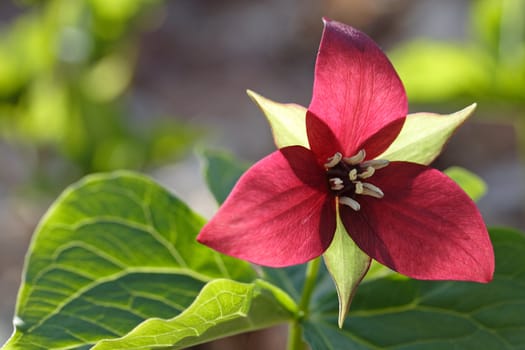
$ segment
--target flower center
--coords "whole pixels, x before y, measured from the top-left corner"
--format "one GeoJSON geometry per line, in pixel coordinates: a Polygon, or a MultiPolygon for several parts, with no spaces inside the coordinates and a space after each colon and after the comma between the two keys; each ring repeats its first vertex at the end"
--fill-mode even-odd
{"type": "Polygon", "coordinates": [[[351,157],[344,158],[341,153],[337,152],[333,157],[329,158],[325,164],[328,185],[333,194],[338,197],[339,203],[348,206],[356,211],[360,211],[360,204],[356,199],[357,195],[365,195],[377,198],[382,198],[385,194],[375,185],[362,181],[373,176],[376,170],[386,167],[390,163],[386,160],[379,159],[364,161],[366,154],[364,148],[355,155],[351,157]]]}

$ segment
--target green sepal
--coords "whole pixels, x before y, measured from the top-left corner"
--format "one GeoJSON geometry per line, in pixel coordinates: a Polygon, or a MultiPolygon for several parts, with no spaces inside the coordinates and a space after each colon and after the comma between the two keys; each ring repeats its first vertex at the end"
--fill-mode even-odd
{"type": "MultiPolygon", "coordinates": [[[[403,128],[398,136],[384,153],[377,157],[393,161],[405,161],[428,165],[440,154],[449,139],[457,128],[463,124],[472,114],[476,107],[475,103],[457,112],[447,115],[443,115],[432,113],[416,113],[407,115],[403,128]]],[[[248,89],[247,93],[260,108],[270,124],[275,144],[279,148],[294,145],[299,145],[309,148],[305,122],[306,108],[296,104],[285,104],[272,101],[248,89]]]]}
{"type": "Polygon", "coordinates": [[[402,129],[398,136],[384,153],[376,158],[385,159],[391,161],[404,161],[427,165],[431,163],[441,152],[449,139],[457,128],[463,124],[468,117],[472,115],[476,107],[475,103],[463,109],[450,115],[442,115],[431,113],[421,113],[409,114],[406,119],[402,129]]]}
{"type": "Polygon", "coordinates": [[[275,143],[278,148],[281,148],[289,146],[298,145],[309,148],[308,138],[307,138],[305,118],[307,109],[299,105],[290,103],[286,104],[275,102],[260,95],[250,90],[246,90],[249,97],[258,105],[270,124],[275,143]]]}
{"type": "Polygon", "coordinates": [[[337,224],[334,237],[329,247],[323,255],[326,266],[336,287],[338,297],[339,305],[338,326],[342,328],[352,300],[358,286],[366,274],[371,264],[371,258],[358,247],[347,232],[338,214],[337,217],[337,224]]]}

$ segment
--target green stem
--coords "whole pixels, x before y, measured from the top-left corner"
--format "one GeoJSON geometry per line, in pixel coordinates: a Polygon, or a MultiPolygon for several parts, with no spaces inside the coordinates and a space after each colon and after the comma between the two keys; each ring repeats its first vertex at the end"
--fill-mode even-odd
{"type": "Polygon", "coordinates": [[[308,263],[306,272],[305,281],[299,307],[305,314],[308,312],[311,296],[313,292],[314,288],[321,261],[321,256],[308,263]]]}
{"type": "Polygon", "coordinates": [[[287,350],[304,350],[303,333],[300,321],[308,314],[310,301],[312,294],[314,290],[315,284],[321,261],[320,257],[309,262],[307,266],[303,291],[299,304],[299,315],[290,326],[287,350]]]}

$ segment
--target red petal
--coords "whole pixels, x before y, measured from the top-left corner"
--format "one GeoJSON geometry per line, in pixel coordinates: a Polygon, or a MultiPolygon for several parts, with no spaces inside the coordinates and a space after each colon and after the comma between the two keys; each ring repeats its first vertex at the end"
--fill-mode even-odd
{"type": "Polygon", "coordinates": [[[333,156],[337,152],[342,152],[342,148],[333,132],[324,121],[308,110],[306,114],[306,127],[308,140],[310,148],[314,154],[315,154],[320,165],[324,165],[327,161],[327,159],[333,156]]]}
{"type": "Polygon", "coordinates": [[[419,279],[442,280],[464,280],[482,282],[491,281],[494,270],[494,255],[492,245],[480,213],[470,198],[449,178],[441,172],[418,164],[402,162],[393,162],[386,168],[380,170],[369,180],[383,190],[385,198],[379,199],[363,196],[356,197],[362,208],[357,212],[342,205],[341,214],[345,227],[360,248],[376,260],[405,275],[419,279]]]}
{"type": "Polygon", "coordinates": [[[333,21],[325,20],[325,26],[316,63],[313,95],[309,110],[322,119],[333,131],[344,148],[341,152],[346,156],[351,156],[357,153],[367,139],[388,125],[396,121],[395,127],[383,135],[380,143],[367,143],[366,151],[369,159],[381,154],[395,138],[400,131],[408,109],[406,95],[402,84],[389,60],[373,41],[363,33],[349,26],[333,21]]]}
{"type": "Polygon", "coordinates": [[[336,223],[335,202],[334,197],[328,192],[324,169],[318,165],[312,152],[300,146],[291,146],[282,149],[271,154],[254,165],[241,177],[229,196],[218,212],[202,230],[197,238],[198,241],[220,252],[261,265],[276,267],[288,266],[303,263],[321,255],[329,245],[334,235],[336,223]]]}

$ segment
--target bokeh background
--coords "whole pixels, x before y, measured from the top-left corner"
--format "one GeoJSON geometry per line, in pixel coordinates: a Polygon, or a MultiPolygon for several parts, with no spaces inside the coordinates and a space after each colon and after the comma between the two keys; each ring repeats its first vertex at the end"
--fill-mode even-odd
{"type": "MultiPolygon", "coordinates": [[[[525,177],[523,167],[525,144],[525,0],[182,0],[172,1],[150,0],[0,0],[0,344],[8,338],[24,257],[34,228],[50,203],[66,186],[89,173],[131,168],[150,174],[187,201],[197,211],[209,217],[216,208],[200,177],[201,167],[195,149],[223,148],[248,161],[254,161],[275,149],[265,119],[245,94],[247,87],[277,101],[309,105],[315,57],[322,30],[321,16],[327,16],[364,30],[385,49],[406,85],[411,112],[424,111],[450,113],[476,101],[479,107],[474,117],[457,133],[435,165],[441,169],[457,164],[474,172],[486,181],[489,191],[478,204],[488,225],[525,228],[525,177]]],[[[262,333],[266,343],[257,342],[261,348],[281,348],[285,340],[281,332],[262,333]]],[[[233,341],[245,345],[251,335],[233,341]]]]}

